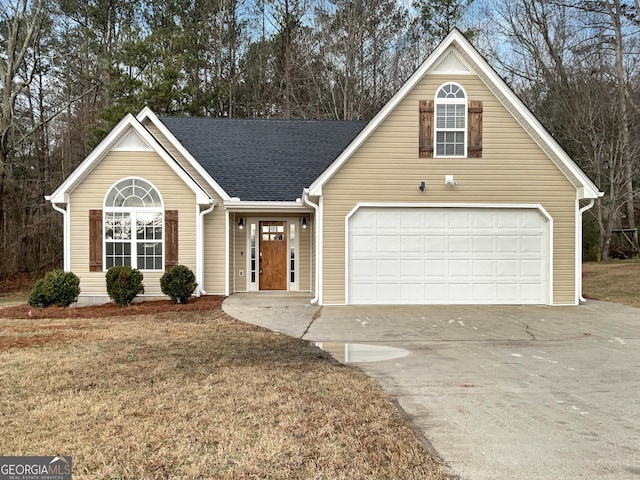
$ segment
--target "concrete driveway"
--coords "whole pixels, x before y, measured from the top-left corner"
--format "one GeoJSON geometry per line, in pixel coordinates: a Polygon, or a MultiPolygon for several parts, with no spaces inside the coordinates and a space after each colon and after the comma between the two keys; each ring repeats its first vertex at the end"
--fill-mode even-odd
{"type": "Polygon", "coordinates": [[[385,361],[357,363],[395,399],[438,454],[449,464],[451,472],[463,479],[640,479],[640,309],[598,302],[575,307],[492,306],[488,307],[434,306],[360,307],[310,307],[305,297],[234,296],[224,301],[223,309],[237,318],[312,341],[381,345],[408,350],[408,355],[385,361]]]}

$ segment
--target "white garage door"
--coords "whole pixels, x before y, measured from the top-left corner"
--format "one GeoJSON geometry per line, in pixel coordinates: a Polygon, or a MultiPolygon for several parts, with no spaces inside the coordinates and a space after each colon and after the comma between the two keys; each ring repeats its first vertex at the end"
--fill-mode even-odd
{"type": "Polygon", "coordinates": [[[348,277],[348,302],[353,304],[548,304],[549,276],[549,223],[537,209],[498,208],[367,208],[359,208],[349,220],[348,277]]]}

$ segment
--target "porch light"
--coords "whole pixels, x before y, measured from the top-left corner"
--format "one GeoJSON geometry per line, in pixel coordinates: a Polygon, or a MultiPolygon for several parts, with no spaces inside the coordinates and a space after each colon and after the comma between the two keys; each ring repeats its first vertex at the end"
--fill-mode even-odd
{"type": "Polygon", "coordinates": [[[302,229],[306,229],[307,227],[307,219],[306,217],[302,217],[301,223],[302,227],[302,229]]]}
{"type": "Polygon", "coordinates": [[[244,226],[244,218],[242,217],[240,217],[238,223],[238,228],[241,230],[243,230],[244,226]]]}

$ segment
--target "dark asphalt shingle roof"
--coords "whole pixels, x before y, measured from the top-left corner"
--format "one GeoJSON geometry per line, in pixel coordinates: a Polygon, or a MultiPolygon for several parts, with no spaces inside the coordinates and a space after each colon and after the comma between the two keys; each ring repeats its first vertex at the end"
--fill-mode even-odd
{"type": "Polygon", "coordinates": [[[301,197],[303,189],[309,186],[338,156],[364,127],[366,122],[354,121],[246,119],[187,117],[160,117],[162,122],[192,155],[231,197],[237,197],[245,201],[291,201],[301,197]]]}

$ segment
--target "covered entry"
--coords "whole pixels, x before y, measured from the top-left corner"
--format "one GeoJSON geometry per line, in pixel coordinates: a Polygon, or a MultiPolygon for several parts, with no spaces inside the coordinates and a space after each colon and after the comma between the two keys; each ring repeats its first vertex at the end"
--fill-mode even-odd
{"type": "Polygon", "coordinates": [[[359,207],[347,220],[348,235],[347,258],[347,302],[352,304],[550,304],[550,243],[551,219],[539,208],[513,207],[405,207],[385,206],[381,207],[359,207]]]}

